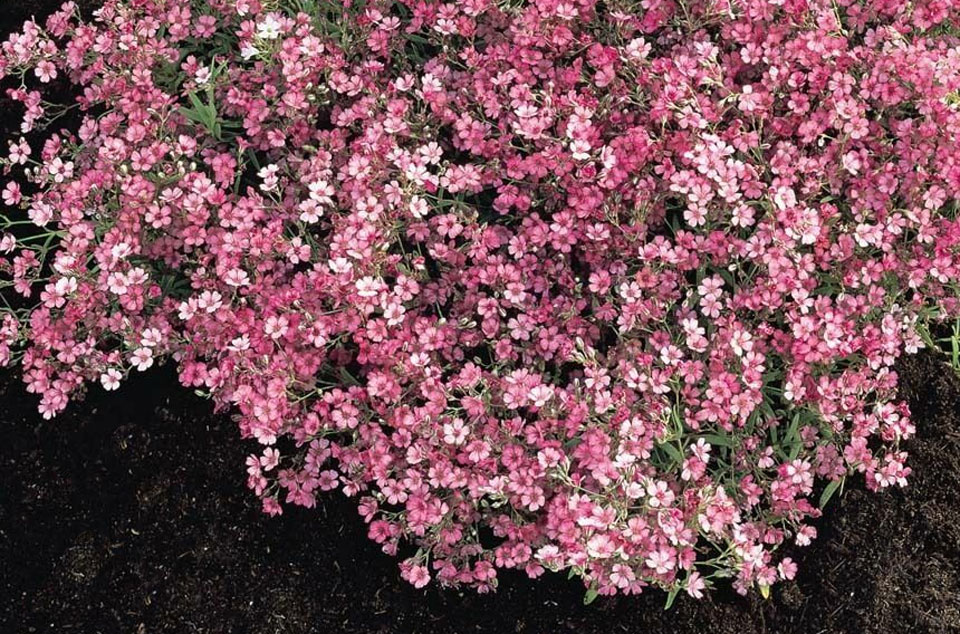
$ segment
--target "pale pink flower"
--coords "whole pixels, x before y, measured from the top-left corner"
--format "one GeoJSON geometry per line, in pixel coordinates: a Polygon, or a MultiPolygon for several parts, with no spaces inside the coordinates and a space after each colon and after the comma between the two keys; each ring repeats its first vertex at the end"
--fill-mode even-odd
{"type": "Polygon", "coordinates": [[[154,362],[153,353],[151,349],[146,347],[140,347],[133,351],[130,357],[130,363],[139,371],[144,371],[150,368],[154,362]]]}
{"type": "Polygon", "coordinates": [[[117,390],[120,386],[122,375],[120,371],[114,368],[110,368],[100,375],[100,381],[104,389],[108,391],[112,391],[117,390]]]}

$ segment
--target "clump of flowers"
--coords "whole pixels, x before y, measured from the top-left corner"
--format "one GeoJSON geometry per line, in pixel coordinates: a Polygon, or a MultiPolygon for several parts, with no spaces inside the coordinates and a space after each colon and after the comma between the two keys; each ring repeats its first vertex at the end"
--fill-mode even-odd
{"type": "Polygon", "coordinates": [[[388,554],[402,553],[401,576],[420,588],[430,581],[493,590],[499,569],[570,570],[595,595],[638,592],[650,585],[699,597],[719,578],[729,577],[739,593],[794,577],[796,565],[776,552],[784,543],[809,544],[820,508],[850,474],[861,473],[870,489],[904,485],[910,472],[901,443],[915,432],[907,406],[897,399],[896,359],[924,346],[930,325],[959,316],[960,226],[960,40],[950,28],[960,16],[954,0],[464,0],[448,3],[429,0],[107,0],[87,23],[70,1],[44,23],[29,22],[1,45],[7,97],[23,106],[22,134],[5,147],[1,254],[0,362],[19,364],[45,418],[54,416],[93,384],[116,390],[128,375],[169,359],[177,365],[181,382],[234,413],[242,435],[261,445],[247,460],[248,484],[271,515],[291,504],[310,507],[329,489],[355,497],[371,537],[388,554]],[[34,131],[65,111],[44,101],[44,85],[66,79],[76,86],[75,125],[38,139],[34,131]]]}

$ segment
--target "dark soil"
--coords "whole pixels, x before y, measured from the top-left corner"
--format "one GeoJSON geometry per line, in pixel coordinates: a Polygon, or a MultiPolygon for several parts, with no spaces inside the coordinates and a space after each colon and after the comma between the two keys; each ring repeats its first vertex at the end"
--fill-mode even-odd
{"type": "Polygon", "coordinates": [[[414,588],[399,579],[396,563],[368,540],[352,502],[331,494],[316,511],[290,510],[275,520],[260,514],[255,498],[244,489],[243,457],[250,449],[227,417],[210,415],[208,402],[181,390],[169,369],[141,375],[111,396],[95,388],[87,400],[51,422],[34,414],[34,402],[9,372],[3,375],[0,404],[0,632],[96,632],[407,633],[689,633],[864,634],[960,632],[960,434],[958,381],[933,355],[923,355],[903,365],[905,392],[914,410],[920,433],[910,446],[914,474],[909,488],[876,495],[855,487],[836,499],[819,526],[821,534],[815,545],[795,553],[802,569],[798,583],[776,587],[772,599],[742,599],[728,592],[700,602],[681,596],[671,611],[662,611],[663,593],[608,599],[582,606],[582,587],[556,574],[536,582],[506,574],[496,595],[414,588]]]}
{"type": "MultiPolygon", "coordinates": [[[[35,414],[35,402],[12,372],[0,373],[0,634],[27,632],[130,633],[272,633],[603,634],[620,632],[652,634],[871,634],[960,632],[960,382],[934,355],[922,355],[902,363],[904,389],[917,421],[918,436],[909,446],[914,473],[907,489],[872,495],[856,485],[835,499],[819,525],[820,539],[794,554],[802,569],[797,583],[777,586],[770,600],[721,592],[699,603],[681,595],[671,611],[663,612],[663,593],[604,599],[582,606],[583,587],[556,574],[534,582],[515,574],[503,574],[499,591],[492,595],[413,588],[400,580],[395,562],[369,541],[352,502],[332,494],[314,511],[291,509],[275,520],[261,514],[256,500],[244,487],[244,456],[251,450],[228,417],[212,415],[209,403],[180,388],[169,368],[138,376],[113,395],[94,387],[87,400],[51,422],[35,414]]],[[[46,0],[0,0],[0,34],[6,33],[31,14],[46,15],[59,3],[46,0]]],[[[0,101],[0,129],[8,133],[15,119],[0,101]]]]}

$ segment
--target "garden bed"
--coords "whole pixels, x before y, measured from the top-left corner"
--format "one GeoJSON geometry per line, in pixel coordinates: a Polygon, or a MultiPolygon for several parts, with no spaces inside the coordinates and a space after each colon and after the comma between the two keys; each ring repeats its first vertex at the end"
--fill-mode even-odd
{"type": "Polygon", "coordinates": [[[960,631],[960,405],[960,385],[934,355],[923,354],[902,364],[905,391],[917,420],[918,436],[911,444],[911,486],[877,495],[856,487],[835,498],[818,524],[820,536],[811,547],[797,550],[799,581],[777,586],[767,602],[755,593],[745,600],[722,590],[700,602],[681,595],[670,612],[662,611],[664,593],[654,590],[637,597],[602,598],[584,607],[582,585],[550,573],[537,582],[506,572],[496,595],[414,588],[399,578],[395,559],[382,554],[370,540],[353,504],[337,493],[324,496],[318,512],[292,508],[278,519],[264,516],[243,484],[243,459],[250,449],[228,417],[211,415],[209,402],[184,393],[171,371],[158,370],[139,377],[111,396],[95,388],[87,399],[52,421],[42,421],[19,381],[6,372],[0,397],[0,632],[258,632],[497,634],[716,633],[838,634],[945,633],[960,631]]]}
{"type": "MultiPolygon", "coordinates": [[[[960,632],[960,382],[939,357],[926,353],[901,360],[902,392],[913,412],[918,435],[905,445],[913,471],[908,488],[869,493],[855,477],[815,523],[820,535],[812,546],[787,553],[801,565],[797,581],[777,584],[766,601],[757,591],[740,598],[725,582],[699,602],[681,593],[670,611],[662,610],[666,593],[651,588],[640,596],[602,597],[585,606],[583,584],[551,572],[536,582],[514,571],[503,571],[497,593],[445,590],[432,583],[421,591],[400,579],[396,558],[382,554],[357,512],[356,503],[335,492],[320,496],[316,511],[289,506],[281,517],[268,518],[244,485],[244,461],[257,444],[240,438],[234,419],[212,413],[211,403],[179,387],[173,368],[154,369],[127,381],[115,396],[93,385],[87,398],[53,420],[43,420],[15,370],[0,373],[0,632],[231,632],[536,633],[817,633],[960,632]]],[[[19,27],[26,17],[47,15],[60,1],[8,0],[0,4],[0,36],[19,27]]],[[[0,99],[0,147],[4,148],[18,117],[7,115],[8,102],[0,99]]],[[[85,11],[96,3],[80,0],[85,11]]]]}

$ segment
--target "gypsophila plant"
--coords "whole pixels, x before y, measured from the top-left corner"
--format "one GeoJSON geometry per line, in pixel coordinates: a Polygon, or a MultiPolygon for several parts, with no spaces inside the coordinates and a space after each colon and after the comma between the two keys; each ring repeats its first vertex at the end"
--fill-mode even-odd
{"type": "Polygon", "coordinates": [[[248,484],[271,515],[288,505],[315,506],[319,492],[337,489],[356,499],[370,536],[388,554],[404,553],[400,574],[411,583],[495,589],[499,568],[566,571],[583,579],[588,598],[652,586],[697,597],[724,576],[742,593],[795,577],[796,567],[777,547],[811,542],[821,507],[850,475],[859,473],[870,490],[904,485],[910,471],[902,445],[915,431],[892,368],[901,354],[923,348],[930,326],[959,317],[960,229],[960,40],[954,34],[957,0],[458,0],[107,0],[87,23],[70,2],[43,23],[29,22],[1,46],[6,95],[23,107],[22,134],[4,149],[0,361],[21,364],[27,387],[48,419],[95,383],[116,390],[128,375],[170,358],[182,382],[235,414],[241,434],[260,446],[247,460],[248,484]],[[44,85],[65,79],[75,85],[74,127],[36,133],[65,110],[44,101],[44,85]]]}

